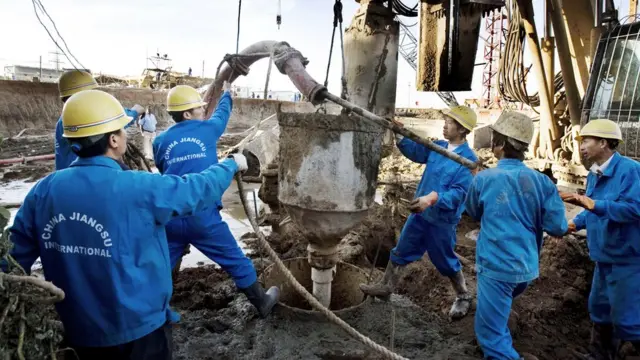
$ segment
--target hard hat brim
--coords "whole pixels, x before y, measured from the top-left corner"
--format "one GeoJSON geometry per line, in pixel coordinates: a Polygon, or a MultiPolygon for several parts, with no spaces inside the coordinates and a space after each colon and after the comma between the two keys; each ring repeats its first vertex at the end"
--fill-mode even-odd
{"type": "Polygon", "coordinates": [[[195,108],[202,107],[206,106],[208,103],[203,101],[201,102],[192,103],[186,104],[181,104],[167,107],[167,111],[172,112],[187,111],[195,108]]]}
{"type": "Polygon", "coordinates": [[[66,89],[60,93],[60,98],[70,97],[71,96],[81,91],[94,89],[98,87],[98,83],[86,83],[88,84],[84,84],[68,89],[66,89]]]}
{"type": "Polygon", "coordinates": [[[442,114],[451,118],[463,127],[469,131],[473,131],[473,127],[467,124],[454,113],[450,110],[448,109],[444,109],[446,110],[442,110],[442,114]]]}
{"type": "Polygon", "coordinates": [[[134,119],[132,117],[125,115],[115,120],[105,124],[93,127],[94,128],[89,127],[81,129],[74,133],[69,133],[65,129],[62,136],[65,138],[81,138],[103,134],[109,133],[118,130],[122,129],[134,119]]]}
{"type": "Polygon", "coordinates": [[[621,139],[605,137],[600,136],[593,134],[585,134],[583,135],[579,134],[575,136],[575,139],[578,141],[582,141],[585,137],[589,137],[605,139],[614,140],[618,141],[619,143],[623,143],[623,140],[621,139]]]}

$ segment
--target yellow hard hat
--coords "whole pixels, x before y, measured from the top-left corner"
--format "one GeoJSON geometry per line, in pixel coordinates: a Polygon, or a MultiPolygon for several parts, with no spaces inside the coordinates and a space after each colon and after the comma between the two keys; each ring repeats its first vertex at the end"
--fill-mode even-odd
{"type": "Polygon", "coordinates": [[[178,85],[170,90],[167,96],[167,111],[171,112],[184,111],[204,106],[208,103],[203,101],[199,93],[193,87],[186,85],[178,85]]]}
{"type": "Polygon", "coordinates": [[[123,107],[115,97],[105,92],[98,90],[87,90],[72,95],[65,104],[62,111],[63,137],[68,138],[80,138],[103,134],[115,131],[123,128],[133,119],[127,116],[123,107]]]}
{"type": "Polygon", "coordinates": [[[610,120],[606,119],[595,119],[588,122],[580,131],[576,139],[580,141],[584,137],[588,136],[607,139],[612,139],[622,141],[622,136],[620,127],[614,122],[610,120]]]}
{"type": "Polygon", "coordinates": [[[470,108],[466,106],[454,106],[449,109],[444,111],[443,110],[444,115],[449,116],[466,129],[472,131],[477,123],[477,116],[475,112],[470,108]]]}
{"type": "Polygon", "coordinates": [[[59,78],[58,85],[60,96],[62,98],[71,96],[78,92],[93,89],[99,86],[92,75],[87,72],[79,70],[71,70],[63,73],[59,78]]]}

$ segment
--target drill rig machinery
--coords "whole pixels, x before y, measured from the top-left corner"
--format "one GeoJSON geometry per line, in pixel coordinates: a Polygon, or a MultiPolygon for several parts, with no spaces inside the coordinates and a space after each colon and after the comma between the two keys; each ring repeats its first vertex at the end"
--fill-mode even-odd
{"type": "MultiPolygon", "coordinates": [[[[577,190],[584,189],[588,165],[580,157],[579,146],[574,136],[591,119],[605,118],[617,122],[622,130],[624,140],[618,150],[623,155],[640,160],[640,105],[638,87],[640,64],[640,22],[636,22],[635,9],[631,9],[631,15],[620,21],[612,0],[540,0],[545,4],[543,14],[535,18],[531,0],[421,0],[419,16],[420,32],[417,90],[439,92],[470,91],[482,16],[506,7],[510,24],[504,49],[500,56],[499,89],[504,100],[521,102],[533,108],[540,116],[530,151],[534,158],[530,164],[539,170],[552,173],[559,185],[577,190]],[[525,40],[531,56],[534,77],[538,90],[538,94],[528,95],[525,83],[526,72],[522,63],[525,40]],[[544,22],[544,33],[542,39],[538,35],[535,24],[536,19],[544,22]],[[560,64],[560,73],[554,74],[555,56],[560,64]]],[[[395,9],[399,0],[391,0],[395,9]]]]}

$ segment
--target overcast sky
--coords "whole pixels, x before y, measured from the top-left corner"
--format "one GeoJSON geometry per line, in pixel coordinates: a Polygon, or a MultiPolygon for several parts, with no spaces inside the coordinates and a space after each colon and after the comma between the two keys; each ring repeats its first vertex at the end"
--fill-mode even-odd
{"type": "MultiPolygon", "coordinates": [[[[176,71],[186,72],[191,66],[195,75],[200,77],[204,60],[204,76],[213,77],[217,66],[225,53],[235,53],[236,41],[238,0],[41,0],[73,54],[86,67],[96,73],[100,72],[117,75],[140,75],[147,64],[146,58],[158,52],[169,55],[176,71]]],[[[276,24],[278,0],[243,0],[240,35],[240,49],[262,40],[278,40],[287,41],[309,59],[308,72],[320,83],[324,82],[332,28],[332,12],[333,0],[282,0],[282,24],[279,30],[276,24]]],[[[41,55],[44,67],[54,67],[52,52],[56,47],[36,18],[31,0],[0,0],[0,35],[0,66],[16,64],[37,66],[41,55]]],[[[440,107],[444,105],[435,94],[419,93],[414,90],[415,72],[400,56],[398,71],[397,107],[420,101],[420,107],[440,107]]],[[[263,87],[268,62],[264,60],[252,66],[250,75],[235,80],[237,85],[263,87]]],[[[337,33],[329,81],[329,90],[339,95],[341,64],[337,33]]],[[[270,88],[274,90],[294,90],[288,78],[273,69],[270,88]]],[[[457,93],[459,103],[470,97],[480,97],[482,66],[477,66],[475,72],[474,93],[457,93]]],[[[359,5],[355,0],[343,0],[345,28],[349,24],[359,5]]],[[[541,0],[535,0],[537,26],[542,30],[541,0]]],[[[614,0],[621,7],[620,14],[627,14],[629,0],[614,0]]],[[[45,23],[56,37],[51,21],[41,15],[45,23]]],[[[413,6],[416,0],[403,0],[406,5],[413,6]]],[[[408,24],[415,24],[415,19],[402,19],[408,24]]],[[[64,58],[66,68],[71,63],[64,58]]],[[[480,53],[484,43],[480,40],[480,53]]],[[[416,26],[411,29],[418,35],[416,26]]]]}

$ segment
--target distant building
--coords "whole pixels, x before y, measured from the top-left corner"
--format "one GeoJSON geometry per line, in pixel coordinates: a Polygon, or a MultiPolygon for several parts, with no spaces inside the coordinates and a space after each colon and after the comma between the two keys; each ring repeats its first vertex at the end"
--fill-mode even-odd
{"type": "Polygon", "coordinates": [[[30,81],[51,82],[56,82],[60,76],[64,71],[60,70],[36,67],[25,66],[19,65],[12,65],[10,66],[5,66],[4,71],[4,75],[7,79],[14,80],[30,81]],[[42,72],[42,78],[39,77],[42,72]]]}

